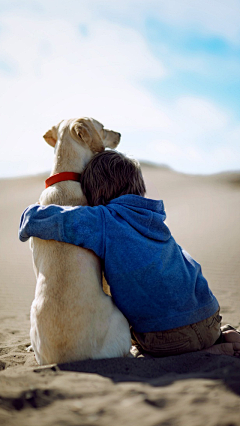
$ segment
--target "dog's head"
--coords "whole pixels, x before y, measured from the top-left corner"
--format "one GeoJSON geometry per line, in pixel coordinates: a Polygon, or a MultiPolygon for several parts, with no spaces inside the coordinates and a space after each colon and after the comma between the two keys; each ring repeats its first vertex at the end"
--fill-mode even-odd
{"type": "Polygon", "coordinates": [[[57,126],[53,126],[50,130],[45,133],[44,138],[47,143],[55,148],[57,141],[62,139],[66,132],[72,138],[77,142],[88,147],[93,153],[97,153],[103,151],[107,147],[112,149],[116,148],[120,141],[120,133],[105,129],[103,125],[97,121],[91,118],[79,118],[81,119],[62,120],[57,126]]]}

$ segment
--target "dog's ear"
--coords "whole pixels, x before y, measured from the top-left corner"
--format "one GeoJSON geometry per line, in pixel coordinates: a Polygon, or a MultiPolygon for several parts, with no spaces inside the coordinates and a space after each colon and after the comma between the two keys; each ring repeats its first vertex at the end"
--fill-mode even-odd
{"type": "Polygon", "coordinates": [[[53,147],[55,147],[57,140],[57,132],[55,128],[53,127],[52,129],[47,131],[44,135],[43,137],[48,144],[53,147]]]}
{"type": "Polygon", "coordinates": [[[79,140],[87,145],[88,145],[92,152],[101,152],[104,150],[104,146],[101,138],[99,134],[94,127],[90,121],[89,120],[89,124],[86,120],[82,121],[76,121],[73,125],[71,129],[73,136],[79,140]]]}
{"type": "Polygon", "coordinates": [[[92,136],[89,131],[88,127],[83,124],[84,123],[79,122],[75,122],[73,126],[72,125],[72,130],[75,136],[78,139],[89,145],[90,141],[91,143],[92,136]]]}

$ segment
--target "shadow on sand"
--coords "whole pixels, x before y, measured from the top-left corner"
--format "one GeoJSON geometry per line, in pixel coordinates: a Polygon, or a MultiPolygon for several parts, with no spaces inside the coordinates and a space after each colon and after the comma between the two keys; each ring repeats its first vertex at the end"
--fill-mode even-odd
{"type": "Polygon", "coordinates": [[[142,357],[136,358],[116,358],[100,360],[89,360],[72,362],[53,366],[39,367],[33,371],[37,373],[47,369],[54,371],[67,371],[97,374],[109,378],[115,383],[124,382],[142,382],[148,383],[153,386],[166,386],[178,380],[197,379],[197,378],[215,380],[219,380],[233,392],[240,396],[240,359],[222,355],[215,355],[208,353],[190,353],[182,355],[163,358],[146,358],[142,357]]]}

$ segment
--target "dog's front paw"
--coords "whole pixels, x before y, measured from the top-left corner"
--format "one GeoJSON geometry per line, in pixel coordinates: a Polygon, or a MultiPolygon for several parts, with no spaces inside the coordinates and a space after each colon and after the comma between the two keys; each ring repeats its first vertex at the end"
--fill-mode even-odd
{"type": "Polygon", "coordinates": [[[27,347],[26,350],[28,352],[34,352],[32,345],[31,345],[27,347]]]}

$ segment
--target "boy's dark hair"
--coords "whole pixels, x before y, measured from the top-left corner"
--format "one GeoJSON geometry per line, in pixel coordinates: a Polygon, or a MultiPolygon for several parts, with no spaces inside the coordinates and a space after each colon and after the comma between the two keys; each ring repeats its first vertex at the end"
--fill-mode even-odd
{"type": "Polygon", "coordinates": [[[130,159],[118,152],[111,150],[106,150],[106,151],[96,154],[87,165],[81,176],[81,182],[82,190],[87,199],[88,204],[89,206],[106,205],[113,199],[126,194],[132,194],[144,196],[146,192],[146,188],[141,171],[140,166],[137,161],[130,159]]]}

